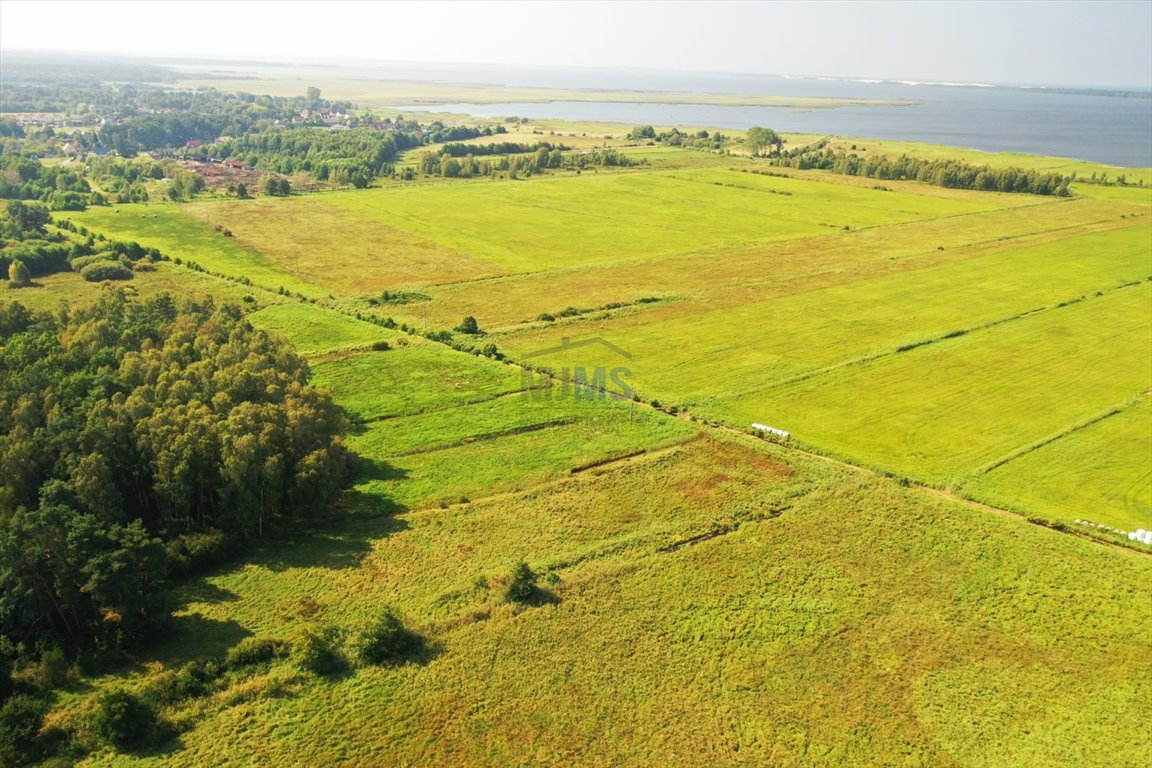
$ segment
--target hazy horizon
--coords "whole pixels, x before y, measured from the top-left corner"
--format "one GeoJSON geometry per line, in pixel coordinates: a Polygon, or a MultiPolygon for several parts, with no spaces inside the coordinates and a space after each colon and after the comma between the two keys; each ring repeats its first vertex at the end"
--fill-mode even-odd
{"type": "Polygon", "coordinates": [[[923,3],[549,2],[528,4],[501,2],[366,3],[356,2],[211,3],[35,2],[0,0],[0,50],[12,53],[60,53],[156,59],[305,64],[360,63],[426,66],[615,70],[1002,85],[1152,90],[1152,2],[987,3],[923,3]],[[188,34],[174,40],[169,28],[178,25],[188,34]]]}

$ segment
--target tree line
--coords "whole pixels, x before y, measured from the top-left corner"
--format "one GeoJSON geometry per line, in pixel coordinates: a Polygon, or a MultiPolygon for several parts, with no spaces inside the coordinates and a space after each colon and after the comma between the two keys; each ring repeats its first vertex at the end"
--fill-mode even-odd
{"type": "Polygon", "coordinates": [[[418,159],[415,169],[405,168],[399,173],[402,180],[414,179],[416,173],[451,178],[465,178],[477,176],[490,176],[505,173],[512,179],[556,169],[574,170],[578,171],[588,168],[633,166],[637,161],[614,149],[605,147],[582,151],[566,151],[560,146],[554,146],[546,141],[532,145],[504,143],[495,146],[504,149],[511,148],[523,151],[515,154],[500,154],[492,159],[477,159],[491,154],[485,145],[447,145],[437,153],[425,152],[418,159]],[[460,148],[472,150],[460,156],[460,148]]]}
{"type": "Polygon", "coordinates": [[[996,168],[986,165],[976,165],[957,160],[915,158],[904,155],[896,158],[880,155],[860,156],[853,152],[832,149],[819,144],[813,147],[803,147],[787,152],[779,152],[769,159],[772,165],[806,170],[810,169],[827,170],[841,174],[887,180],[912,180],[949,188],[1043,195],[1068,196],[1073,177],[1012,167],[996,168]]]}

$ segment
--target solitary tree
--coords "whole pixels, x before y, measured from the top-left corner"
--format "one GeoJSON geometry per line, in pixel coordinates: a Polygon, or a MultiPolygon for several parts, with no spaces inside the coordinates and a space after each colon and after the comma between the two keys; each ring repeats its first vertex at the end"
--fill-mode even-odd
{"type": "Polygon", "coordinates": [[[784,140],[772,129],[755,126],[747,130],[745,144],[752,156],[758,156],[768,149],[774,149],[778,154],[782,146],[784,140]]]}
{"type": "Polygon", "coordinates": [[[470,334],[474,335],[480,333],[480,329],[476,318],[472,316],[466,316],[461,323],[456,329],[460,333],[470,334]]]}
{"type": "Polygon", "coordinates": [[[16,259],[9,266],[9,278],[10,282],[16,285],[23,286],[29,285],[31,281],[31,275],[29,270],[23,261],[16,259]]]}
{"type": "Polygon", "coordinates": [[[536,575],[526,562],[522,561],[515,566],[511,575],[505,595],[506,601],[524,603],[532,599],[536,592],[536,575]]]}

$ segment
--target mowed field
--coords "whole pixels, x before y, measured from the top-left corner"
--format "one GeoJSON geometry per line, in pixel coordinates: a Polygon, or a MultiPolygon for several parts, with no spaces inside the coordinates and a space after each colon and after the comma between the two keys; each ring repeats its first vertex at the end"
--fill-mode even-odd
{"type": "MultiPolygon", "coordinates": [[[[276,291],[282,284],[344,312],[390,316],[419,328],[450,328],[470,314],[509,357],[554,369],[626,367],[639,396],[741,429],[756,421],[788,429],[807,448],[1065,522],[1080,517],[1124,527],[1152,527],[1152,503],[1137,482],[1123,500],[1103,475],[1087,475],[1076,497],[1086,510],[1037,503],[1044,493],[1023,479],[1016,499],[1003,479],[1043,441],[1047,451],[1095,434],[1082,428],[1106,410],[1125,407],[1152,387],[1146,361],[1152,346],[1145,281],[1152,275],[1152,191],[1079,184],[1074,199],[983,193],[806,172],[767,176],[743,171],[770,170],[749,159],[672,152],[660,149],[661,162],[615,172],[555,175],[524,180],[459,180],[288,198],[120,207],[120,214],[93,210],[74,218],[119,236],[160,244],[165,220],[173,222],[175,240],[194,229],[212,246],[197,262],[276,291]],[[384,289],[417,289],[431,300],[399,305],[370,305],[367,299],[384,289]],[[221,223],[236,235],[227,239],[212,229],[221,223]],[[598,338],[613,346],[573,344],[598,338]]],[[[1152,457],[1133,455],[1135,476],[1152,473],[1152,457]]],[[[355,359],[341,363],[350,375],[365,365],[355,359]]],[[[304,349],[326,338],[322,323],[304,349]]],[[[872,151],[919,150],[877,145],[872,151]]]]}

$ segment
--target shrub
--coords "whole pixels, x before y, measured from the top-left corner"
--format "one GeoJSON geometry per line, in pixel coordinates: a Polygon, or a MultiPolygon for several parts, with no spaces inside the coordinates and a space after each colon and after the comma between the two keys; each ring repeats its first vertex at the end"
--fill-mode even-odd
{"type": "Polygon", "coordinates": [[[374,351],[388,351],[392,348],[388,341],[377,341],[372,344],[371,349],[374,351]]]}
{"type": "Polygon", "coordinates": [[[187,576],[219,563],[236,553],[239,549],[239,543],[219,529],[211,529],[183,534],[165,545],[166,567],[169,576],[176,577],[187,576]]]}
{"type": "Polygon", "coordinates": [[[0,764],[15,766],[29,764],[38,756],[38,736],[48,709],[48,702],[26,695],[17,695],[7,700],[0,709],[0,764]]]}
{"type": "Polygon", "coordinates": [[[118,690],[104,694],[99,700],[93,722],[95,732],[102,741],[122,751],[143,747],[155,742],[159,736],[159,722],[155,710],[141,698],[126,691],[118,690]]]}
{"type": "Polygon", "coordinates": [[[526,562],[520,561],[513,570],[505,594],[505,599],[509,602],[528,602],[536,594],[536,575],[526,562]]]}
{"type": "Polygon", "coordinates": [[[55,647],[44,652],[41,656],[39,666],[39,677],[44,688],[49,689],[61,686],[68,680],[70,669],[70,664],[63,650],[55,647]]]}
{"type": "Polygon", "coordinates": [[[334,632],[330,628],[318,633],[307,629],[291,650],[291,659],[296,666],[306,671],[325,676],[334,674],[344,669],[348,664],[338,645],[334,632]]]}
{"type": "Polygon", "coordinates": [[[461,333],[474,335],[480,333],[480,329],[476,318],[472,316],[466,316],[455,330],[461,333]]]}
{"type": "Polygon", "coordinates": [[[361,640],[360,655],[361,660],[368,664],[389,664],[398,663],[419,653],[424,648],[424,640],[417,634],[407,629],[392,608],[385,606],[374,623],[364,634],[361,640]]]}
{"type": "Polygon", "coordinates": [[[145,700],[157,706],[168,706],[183,700],[198,697],[209,693],[223,673],[223,668],[218,662],[194,661],[186,664],[178,670],[170,670],[162,672],[152,677],[142,690],[141,695],[145,700]]]}
{"type": "Polygon", "coordinates": [[[86,280],[92,282],[101,282],[105,280],[127,280],[132,278],[133,274],[132,270],[117,262],[99,262],[88,265],[80,270],[81,276],[86,280]]]}
{"type": "Polygon", "coordinates": [[[269,662],[275,658],[283,658],[288,654],[289,648],[286,642],[269,638],[259,638],[251,637],[243,640],[227,652],[225,659],[225,664],[232,669],[269,662]]]}

